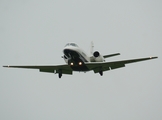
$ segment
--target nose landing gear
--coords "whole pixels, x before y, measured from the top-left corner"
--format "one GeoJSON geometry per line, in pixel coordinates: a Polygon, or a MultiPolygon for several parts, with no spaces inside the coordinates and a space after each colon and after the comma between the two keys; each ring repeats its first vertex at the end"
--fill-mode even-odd
{"type": "Polygon", "coordinates": [[[62,77],[62,73],[58,73],[58,77],[61,78],[62,77]]]}
{"type": "Polygon", "coordinates": [[[62,70],[60,69],[55,73],[58,73],[58,77],[61,78],[62,76],[62,70]]]}

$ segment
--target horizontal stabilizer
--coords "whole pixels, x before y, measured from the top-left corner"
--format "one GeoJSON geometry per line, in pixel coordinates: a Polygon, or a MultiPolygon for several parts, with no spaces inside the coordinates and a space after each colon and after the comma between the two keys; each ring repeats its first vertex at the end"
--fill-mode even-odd
{"type": "Polygon", "coordinates": [[[116,53],[116,54],[105,55],[102,57],[106,58],[115,56],[120,55],[120,53],[116,53]]]}

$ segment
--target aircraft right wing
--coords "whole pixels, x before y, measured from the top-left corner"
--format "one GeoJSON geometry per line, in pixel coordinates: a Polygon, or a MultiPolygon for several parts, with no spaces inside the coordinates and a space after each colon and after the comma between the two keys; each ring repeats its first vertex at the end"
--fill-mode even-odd
{"type": "Polygon", "coordinates": [[[125,67],[125,63],[126,64],[137,62],[148,60],[154,59],[159,57],[149,57],[147,58],[142,58],[136,59],[124,60],[120,61],[108,62],[97,62],[85,63],[85,64],[89,69],[95,71],[93,72],[97,73],[101,71],[105,71],[113,69],[122,68],[120,67],[125,67]]]}

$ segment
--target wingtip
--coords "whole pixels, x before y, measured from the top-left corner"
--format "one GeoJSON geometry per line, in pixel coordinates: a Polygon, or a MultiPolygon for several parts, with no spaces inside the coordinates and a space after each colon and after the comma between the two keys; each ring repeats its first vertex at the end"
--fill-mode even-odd
{"type": "Polygon", "coordinates": [[[11,67],[9,65],[7,66],[2,66],[5,67],[11,67]]]}
{"type": "Polygon", "coordinates": [[[150,57],[150,59],[155,59],[159,57],[157,57],[150,57]]]}

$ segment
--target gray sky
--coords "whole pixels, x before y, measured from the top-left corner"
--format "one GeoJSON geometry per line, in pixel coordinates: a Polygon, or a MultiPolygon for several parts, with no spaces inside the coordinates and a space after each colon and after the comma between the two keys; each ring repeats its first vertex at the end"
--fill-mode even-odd
{"type": "Polygon", "coordinates": [[[5,65],[50,65],[64,64],[64,62],[61,56],[64,45],[68,42],[75,42],[83,49],[89,53],[90,49],[90,41],[94,42],[96,50],[103,54],[110,54],[120,52],[122,56],[106,59],[109,61],[154,56],[158,56],[158,59],[149,61],[132,64],[128,65],[124,68],[106,72],[101,76],[92,72],[84,73],[79,73],[75,72],[73,76],[63,75],[61,81],[56,74],[41,73],[37,70],[15,69],[8,69],[0,67],[0,119],[3,120],[37,120],[35,119],[44,120],[84,120],[104,120],[108,119],[113,120],[162,120],[162,74],[161,76],[162,66],[161,58],[162,52],[162,13],[162,0],[123,0],[125,1],[118,0],[114,1],[104,0],[42,0],[29,0],[25,1],[19,0],[1,0],[0,3],[0,57],[0,66],[5,65]]]}

